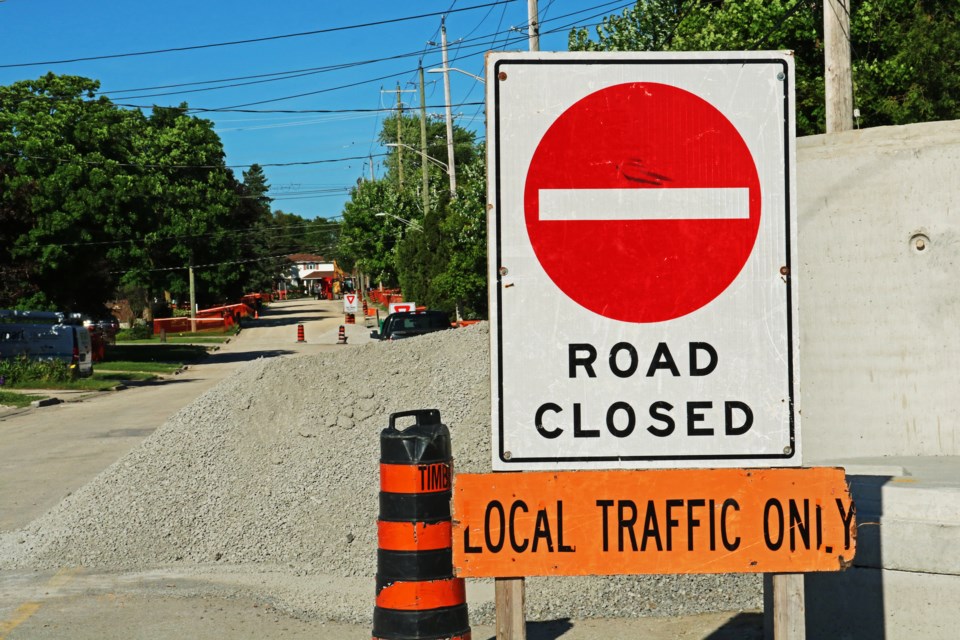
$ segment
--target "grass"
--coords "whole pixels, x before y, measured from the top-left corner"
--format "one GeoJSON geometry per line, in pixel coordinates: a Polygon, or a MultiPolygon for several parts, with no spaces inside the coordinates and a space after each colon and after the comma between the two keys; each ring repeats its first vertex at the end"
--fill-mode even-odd
{"type": "MultiPolygon", "coordinates": [[[[208,356],[208,347],[201,345],[179,344],[164,344],[145,341],[141,344],[130,344],[106,345],[105,360],[94,365],[94,374],[87,378],[70,379],[66,374],[66,363],[38,363],[25,361],[10,363],[13,367],[5,382],[7,389],[89,390],[96,391],[112,389],[120,384],[156,380],[162,375],[172,375],[185,365],[199,362],[208,356]]],[[[24,396],[20,394],[12,394],[19,403],[24,396]]],[[[32,397],[24,403],[15,406],[24,406],[38,397],[32,397]]]]}
{"type": "Polygon", "coordinates": [[[0,390],[0,405],[12,406],[20,408],[27,406],[33,401],[45,398],[45,396],[24,394],[0,390]]]}

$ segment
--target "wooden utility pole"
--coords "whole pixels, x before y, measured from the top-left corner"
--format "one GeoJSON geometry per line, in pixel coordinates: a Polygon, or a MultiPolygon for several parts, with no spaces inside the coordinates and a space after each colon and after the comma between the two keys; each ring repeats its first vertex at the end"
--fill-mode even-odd
{"type": "Polygon", "coordinates": [[[851,0],[824,0],[824,33],[826,132],[831,133],[853,129],[853,91],[852,84],[849,11],[851,0]]]}
{"type": "Polygon", "coordinates": [[[399,186],[402,190],[403,184],[402,143],[402,127],[403,113],[401,91],[399,82],[396,89],[397,97],[397,108],[398,112],[397,117],[397,144],[398,178],[399,186]]]}
{"type": "Polygon", "coordinates": [[[537,0],[528,0],[528,42],[530,51],[539,51],[539,31],[538,4],[537,0]]]}
{"type": "Polygon", "coordinates": [[[456,178],[454,160],[454,145],[452,119],[452,114],[451,97],[449,75],[449,67],[447,47],[447,39],[445,25],[445,17],[443,17],[441,23],[441,40],[444,83],[446,128],[448,157],[448,171],[451,197],[456,198],[456,178]]]}
{"type": "Polygon", "coordinates": [[[191,250],[191,255],[188,270],[189,291],[190,305],[191,331],[192,333],[196,333],[197,329],[196,320],[196,305],[195,284],[195,280],[193,262],[193,255],[191,250]]]}
{"type": "MultiPolygon", "coordinates": [[[[495,579],[495,597],[496,635],[497,640],[526,640],[525,605],[525,582],[523,577],[515,578],[501,578],[495,579]]],[[[529,51],[539,51],[539,19],[537,0],[528,0],[528,43],[529,51]]]]}
{"type": "Polygon", "coordinates": [[[418,67],[419,81],[420,114],[421,150],[422,186],[422,199],[424,216],[426,216],[429,208],[429,170],[427,157],[427,137],[424,74],[422,64],[418,67]]]}

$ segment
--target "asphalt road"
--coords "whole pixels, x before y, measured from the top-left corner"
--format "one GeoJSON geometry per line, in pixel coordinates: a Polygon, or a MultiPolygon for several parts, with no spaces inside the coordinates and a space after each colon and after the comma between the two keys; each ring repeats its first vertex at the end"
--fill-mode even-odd
{"type": "MultiPolygon", "coordinates": [[[[186,371],[156,383],[128,388],[122,391],[90,394],[43,392],[65,400],[61,405],[8,411],[0,413],[0,531],[19,529],[47,511],[134,447],[178,410],[223,379],[243,363],[262,357],[279,357],[338,348],[338,330],[343,321],[342,302],[306,299],[278,302],[202,363],[188,367],[186,371]],[[297,327],[303,323],[306,342],[297,343],[297,327]]],[[[362,324],[345,325],[348,345],[368,341],[370,329],[365,328],[362,324]]]]}
{"type": "MultiPolygon", "coordinates": [[[[248,361],[261,357],[282,357],[338,348],[338,330],[343,321],[341,301],[300,300],[279,302],[204,362],[161,382],[120,391],[91,394],[61,394],[64,404],[0,413],[0,532],[21,529],[96,476],[165,422],[168,417],[248,361]],[[297,342],[297,328],[303,324],[306,342],[297,342]]],[[[157,640],[167,638],[217,639],[228,637],[239,640],[269,638],[325,640],[368,640],[372,630],[366,625],[348,625],[313,619],[307,611],[295,616],[272,607],[269,593],[291,577],[255,567],[228,575],[174,572],[166,569],[136,573],[101,573],[78,566],[54,572],[0,571],[0,640],[103,639],[157,640]]],[[[527,623],[527,640],[609,640],[613,638],[644,638],[650,640],[745,640],[762,638],[762,626],[757,612],[632,620],[562,620],[527,623]]],[[[368,597],[373,603],[373,576],[323,585],[333,597],[368,597]]],[[[348,346],[369,341],[369,330],[362,324],[345,325],[348,346]]],[[[494,639],[492,627],[474,626],[472,636],[478,640],[494,639]]]]}

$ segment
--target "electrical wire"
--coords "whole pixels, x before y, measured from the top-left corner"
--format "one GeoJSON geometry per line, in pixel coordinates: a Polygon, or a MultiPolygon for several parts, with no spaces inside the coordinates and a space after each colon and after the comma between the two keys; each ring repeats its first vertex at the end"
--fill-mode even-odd
{"type": "Polygon", "coordinates": [[[512,2],[516,0],[496,0],[492,2],[443,12],[436,12],[337,27],[240,40],[143,51],[80,57],[68,59],[21,63],[0,64],[0,68],[21,68],[25,67],[54,65],[90,61],[122,58],[179,52],[247,44],[302,37],[397,23],[439,16],[449,13],[455,13],[474,10],[512,2]]]}

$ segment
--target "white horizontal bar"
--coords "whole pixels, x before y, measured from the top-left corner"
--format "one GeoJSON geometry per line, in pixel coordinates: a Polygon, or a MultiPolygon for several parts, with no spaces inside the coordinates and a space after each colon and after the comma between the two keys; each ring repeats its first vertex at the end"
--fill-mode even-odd
{"type": "Polygon", "coordinates": [[[607,189],[540,189],[539,194],[539,219],[546,221],[603,221],[652,220],[715,219],[749,219],[749,188],[681,188],[659,187],[655,188],[607,189]]]}

